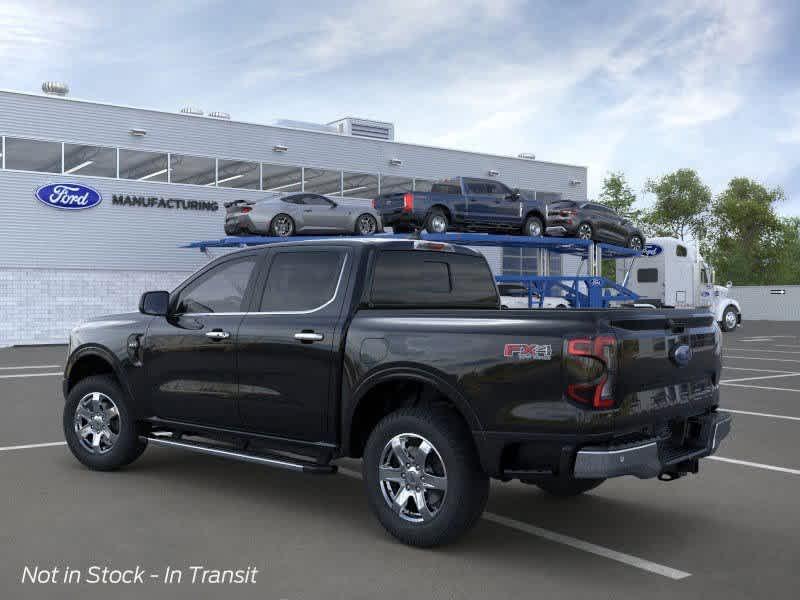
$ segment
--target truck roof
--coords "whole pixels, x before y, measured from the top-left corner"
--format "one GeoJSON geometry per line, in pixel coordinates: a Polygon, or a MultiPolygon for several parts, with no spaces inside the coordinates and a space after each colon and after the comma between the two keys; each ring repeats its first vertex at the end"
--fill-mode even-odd
{"type": "Polygon", "coordinates": [[[322,246],[335,245],[339,246],[360,247],[379,246],[385,249],[398,250],[411,250],[415,249],[437,251],[443,250],[460,254],[474,256],[483,256],[482,254],[466,246],[448,243],[423,240],[371,237],[311,238],[307,237],[299,239],[267,243],[263,245],[251,246],[232,253],[250,251],[255,249],[264,250],[275,247],[322,246]]]}

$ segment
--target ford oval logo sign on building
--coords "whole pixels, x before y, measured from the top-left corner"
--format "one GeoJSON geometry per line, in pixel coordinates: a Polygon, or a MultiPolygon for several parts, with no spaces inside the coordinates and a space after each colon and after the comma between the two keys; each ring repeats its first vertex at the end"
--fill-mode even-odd
{"type": "Polygon", "coordinates": [[[80,184],[68,183],[58,183],[45,185],[38,188],[35,193],[36,198],[42,203],[55,208],[70,210],[78,210],[90,208],[96,206],[102,202],[102,197],[100,193],[94,189],[80,184]]]}

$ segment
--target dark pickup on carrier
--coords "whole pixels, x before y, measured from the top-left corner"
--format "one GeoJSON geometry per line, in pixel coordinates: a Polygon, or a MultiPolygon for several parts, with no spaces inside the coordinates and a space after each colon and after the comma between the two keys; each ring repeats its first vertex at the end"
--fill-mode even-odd
{"type": "Polygon", "coordinates": [[[79,326],[72,332],[64,380],[65,408],[62,422],[70,450],[90,469],[111,470],[133,462],[150,443],[311,473],[332,473],[338,457],[363,458],[364,486],[372,509],[387,531],[408,544],[427,546],[449,542],[473,526],[486,505],[490,478],[517,479],[565,497],[598,487],[606,478],[627,475],[668,480],[697,471],[699,459],[715,452],[730,429],[730,415],[719,412],[720,328],[707,311],[639,308],[503,311],[486,258],[470,249],[432,241],[370,238],[282,242],[231,253],[210,263],[173,291],[144,293],[138,313],[110,316],[79,326]]]}

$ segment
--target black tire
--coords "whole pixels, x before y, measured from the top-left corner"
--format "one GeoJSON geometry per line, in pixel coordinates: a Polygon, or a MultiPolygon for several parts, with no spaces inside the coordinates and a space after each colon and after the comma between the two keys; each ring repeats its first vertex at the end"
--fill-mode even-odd
{"type": "Polygon", "coordinates": [[[427,216],[425,223],[424,228],[428,233],[436,233],[441,234],[446,233],[449,228],[449,220],[444,211],[438,208],[433,208],[427,216]],[[438,224],[443,222],[443,228],[438,224]]]}
{"type": "Polygon", "coordinates": [[[140,425],[133,420],[127,395],[113,376],[89,376],[76,384],[67,396],[62,420],[65,438],[70,451],[79,461],[90,469],[102,471],[114,470],[129,464],[138,458],[146,448],[147,442],[140,439],[140,425]],[[76,412],[81,401],[97,392],[111,399],[119,414],[116,423],[117,437],[112,446],[102,453],[87,448],[76,430],[76,412]]]}
{"type": "Polygon", "coordinates": [[[269,232],[274,237],[290,237],[295,233],[296,229],[294,221],[290,216],[284,213],[280,213],[271,220],[269,232]],[[288,232],[282,229],[283,218],[287,220],[288,232]]]}
{"type": "Polygon", "coordinates": [[[738,326],[738,312],[734,306],[728,306],[723,312],[722,319],[720,323],[720,329],[724,332],[730,332],[735,330],[738,326]]]}
{"type": "Polygon", "coordinates": [[[239,227],[238,226],[234,227],[226,225],[225,224],[224,230],[226,235],[231,236],[236,236],[240,235],[241,231],[239,227]]]}
{"type": "Polygon", "coordinates": [[[560,497],[569,497],[578,495],[595,488],[603,483],[606,479],[575,479],[569,478],[563,479],[559,477],[554,477],[551,479],[545,479],[533,481],[536,486],[552,495],[560,497]]]}
{"type": "Polygon", "coordinates": [[[472,528],[484,511],[489,491],[489,479],[482,469],[471,433],[459,415],[448,409],[410,408],[399,410],[383,418],[371,433],[364,449],[363,472],[366,492],[371,508],[382,525],[392,536],[409,545],[421,547],[432,547],[452,542],[472,528]],[[379,469],[387,446],[394,437],[402,434],[422,437],[431,444],[436,457],[441,459],[446,481],[446,490],[432,516],[427,521],[411,522],[390,507],[389,500],[379,476],[379,469]]]}
{"type": "Polygon", "coordinates": [[[580,239],[594,239],[594,230],[591,224],[587,222],[581,222],[576,229],[575,236],[580,239]],[[588,230],[588,235],[583,232],[588,230]]]}
{"type": "Polygon", "coordinates": [[[629,239],[627,244],[629,248],[640,250],[644,249],[644,240],[637,234],[633,234],[629,239]]]}
{"type": "Polygon", "coordinates": [[[539,237],[543,236],[545,231],[543,222],[541,218],[537,216],[529,216],[526,221],[522,231],[523,235],[531,237],[539,237]]]}
{"type": "Polygon", "coordinates": [[[355,224],[354,231],[355,234],[361,236],[366,236],[375,235],[378,231],[378,226],[377,219],[372,215],[368,213],[363,213],[357,217],[355,224]],[[371,230],[366,232],[365,233],[364,228],[362,225],[362,220],[364,220],[367,219],[371,221],[371,230]]]}

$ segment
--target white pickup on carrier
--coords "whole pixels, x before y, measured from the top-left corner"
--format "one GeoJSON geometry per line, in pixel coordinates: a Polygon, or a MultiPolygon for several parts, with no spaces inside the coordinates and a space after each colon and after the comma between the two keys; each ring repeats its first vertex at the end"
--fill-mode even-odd
{"type": "MultiPolygon", "coordinates": [[[[628,279],[622,284],[641,297],[639,303],[680,308],[709,307],[723,331],[732,331],[741,324],[741,310],[738,302],[728,296],[731,282],[724,286],[715,285],[715,274],[694,246],[676,238],[660,237],[648,239],[641,257],[636,258],[628,279]]],[[[618,259],[617,264],[617,281],[623,281],[630,265],[630,260],[618,259]]]]}

